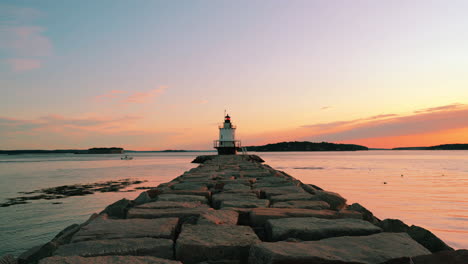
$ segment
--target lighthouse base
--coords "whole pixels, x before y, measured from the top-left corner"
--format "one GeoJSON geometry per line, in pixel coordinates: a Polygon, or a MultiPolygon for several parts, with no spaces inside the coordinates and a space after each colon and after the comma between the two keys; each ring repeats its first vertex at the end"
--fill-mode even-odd
{"type": "Polygon", "coordinates": [[[237,151],[237,147],[217,147],[218,155],[236,155],[237,151]]]}

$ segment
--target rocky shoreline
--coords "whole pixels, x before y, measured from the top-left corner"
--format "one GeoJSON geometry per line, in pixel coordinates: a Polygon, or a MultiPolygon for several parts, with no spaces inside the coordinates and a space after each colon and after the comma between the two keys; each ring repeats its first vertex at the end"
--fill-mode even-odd
{"type": "MultiPolygon", "coordinates": [[[[147,181],[134,180],[128,179],[119,179],[121,180],[112,181],[100,182],[84,184],[66,185],[36,190],[29,192],[20,192],[28,196],[22,196],[11,198],[7,198],[8,201],[4,203],[0,203],[0,207],[8,207],[13,205],[29,203],[28,201],[35,200],[42,200],[40,199],[48,200],[61,199],[73,196],[81,196],[93,194],[96,192],[119,192],[131,185],[140,184],[147,181]]],[[[134,189],[149,189],[149,187],[137,187],[134,189]]],[[[129,191],[136,191],[134,190],[126,190],[129,191]]],[[[59,203],[58,201],[53,204],[59,203]]]]}
{"type": "Polygon", "coordinates": [[[315,185],[305,184],[285,173],[262,164],[263,160],[256,155],[224,155],[198,156],[194,161],[201,164],[169,182],[143,192],[134,200],[122,199],[106,207],[101,213],[92,215],[87,222],[67,227],[48,243],[28,250],[16,259],[11,256],[0,258],[0,264],[13,263],[33,263],[48,264],[71,263],[116,263],[219,264],[252,263],[278,264],[285,263],[297,264],[308,263],[373,263],[377,264],[468,263],[468,250],[454,250],[426,229],[416,226],[409,226],[396,219],[379,220],[368,210],[357,203],[348,205],[346,199],[335,193],[323,190],[315,185]]]}

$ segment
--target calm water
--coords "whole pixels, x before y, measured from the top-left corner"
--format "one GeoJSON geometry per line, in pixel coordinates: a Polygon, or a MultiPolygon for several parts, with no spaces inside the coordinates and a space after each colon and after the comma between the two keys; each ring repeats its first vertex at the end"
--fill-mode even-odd
{"type": "MultiPolygon", "coordinates": [[[[284,171],[306,183],[312,183],[325,189],[339,193],[348,199],[349,203],[358,202],[368,208],[379,218],[398,218],[409,224],[414,224],[427,228],[455,248],[468,248],[468,151],[369,151],[365,152],[301,152],[279,153],[257,153],[272,167],[284,171]]],[[[119,155],[38,155],[0,156],[0,203],[7,198],[20,196],[19,192],[70,184],[87,183],[128,178],[144,180],[149,180],[139,186],[154,186],[172,179],[196,165],[189,162],[197,155],[214,153],[134,153],[135,160],[121,160],[119,155]]],[[[84,222],[93,212],[99,212],[107,205],[121,198],[134,199],[141,191],[135,192],[97,193],[92,195],[55,200],[39,200],[26,204],[0,208],[0,255],[9,253],[17,255],[29,248],[46,242],[61,230],[71,224],[84,222]]]]}

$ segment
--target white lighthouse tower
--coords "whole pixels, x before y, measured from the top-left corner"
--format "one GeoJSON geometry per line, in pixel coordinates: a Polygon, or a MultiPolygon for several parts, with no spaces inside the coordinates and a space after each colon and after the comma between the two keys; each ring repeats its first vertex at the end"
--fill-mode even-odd
{"type": "Polygon", "coordinates": [[[240,141],[235,140],[235,133],[236,127],[231,123],[231,119],[229,115],[226,115],[224,119],[224,123],[219,126],[219,140],[214,140],[214,146],[218,151],[218,155],[235,155],[240,147],[240,141]]]}

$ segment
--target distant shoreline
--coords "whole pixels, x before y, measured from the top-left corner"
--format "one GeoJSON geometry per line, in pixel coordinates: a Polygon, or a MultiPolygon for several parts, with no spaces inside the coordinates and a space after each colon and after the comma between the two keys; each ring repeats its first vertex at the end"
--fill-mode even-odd
{"type": "MultiPolygon", "coordinates": [[[[339,144],[323,142],[319,143],[305,142],[281,142],[260,146],[247,146],[247,151],[260,152],[299,152],[342,151],[385,150],[468,150],[468,144],[447,144],[425,147],[401,147],[388,149],[382,148],[368,148],[364,146],[349,144],[339,144]]],[[[217,150],[174,150],[170,149],[166,150],[142,151],[128,150],[112,147],[114,148],[92,148],[87,150],[79,149],[46,150],[0,150],[0,154],[9,155],[38,154],[112,154],[135,153],[174,153],[197,152],[214,152],[217,150]]]]}

